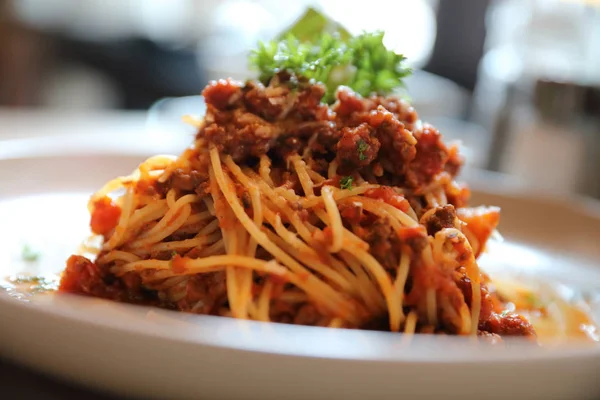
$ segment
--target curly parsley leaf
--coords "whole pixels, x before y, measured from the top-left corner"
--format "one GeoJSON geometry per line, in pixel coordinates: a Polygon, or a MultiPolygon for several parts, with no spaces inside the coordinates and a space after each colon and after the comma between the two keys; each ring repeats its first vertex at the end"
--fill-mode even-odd
{"type": "Polygon", "coordinates": [[[340,85],[348,86],[364,97],[374,93],[385,95],[391,93],[394,89],[403,86],[402,80],[412,72],[404,65],[405,57],[387,49],[383,43],[384,33],[379,31],[351,37],[345,30],[327,28],[328,24],[323,22],[324,16],[312,9],[279,39],[266,43],[259,43],[257,49],[252,51],[249,58],[250,66],[259,72],[259,79],[266,85],[275,74],[284,71],[323,83],[326,87],[325,102],[332,103],[335,99],[335,92],[340,85]]]}
{"type": "Polygon", "coordinates": [[[346,176],[340,179],[340,188],[344,190],[348,190],[352,188],[352,186],[353,178],[350,176],[346,176]]]}

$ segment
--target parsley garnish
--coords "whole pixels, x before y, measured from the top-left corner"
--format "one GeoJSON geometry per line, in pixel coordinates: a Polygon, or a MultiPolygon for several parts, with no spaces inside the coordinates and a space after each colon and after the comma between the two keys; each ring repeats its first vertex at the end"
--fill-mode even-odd
{"type": "Polygon", "coordinates": [[[347,189],[351,189],[352,187],[353,178],[350,176],[344,176],[340,181],[340,188],[345,190],[347,189]]]}
{"type": "Polygon", "coordinates": [[[357,149],[359,153],[359,160],[362,161],[366,160],[367,156],[363,153],[369,148],[369,146],[364,140],[360,139],[357,144],[357,149]]]}
{"type": "Polygon", "coordinates": [[[38,260],[40,256],[40,253],[36,251],[31,247],[27,244],[25,244],[22,249],[21,254],[21,258],[25,261],[30,262],[34,262],[38,260]]]}
{"type": "Polygon", "coordinates": [[[367,96],[374,92],[384,96],[394,89],[402,86],[402,79],[410,74],[411,70],[403,65],[405,57],[387,49],[383,43],[384,32],[365,33],[352,37],[340,27],[313,9],[312,8],[291,28],[278,39],[267,43],[259,43],[258,48],[250,53],[250,66],[259,72],[259,79],[266,85],[275,74],[284,71],[323,83],[326,87],[325,101],[332,104],[335,100],[335,92],[340,85],[348,86],[361,95],[367,96]]]}

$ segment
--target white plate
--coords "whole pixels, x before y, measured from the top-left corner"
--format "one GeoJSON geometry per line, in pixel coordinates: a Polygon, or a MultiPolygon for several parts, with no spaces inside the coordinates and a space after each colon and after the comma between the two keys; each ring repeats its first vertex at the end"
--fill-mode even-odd
{"type": "MultiPolygon", "coordinates": [[[[510,348],[484,346],[463,338],[418,336],[411,340],[398,334],[305,327],[237,321],[232,319],[185,314],[70,295],[48,294],[20,297],[0,289],[0,354],[55,376],[116,393],[145,398],[350,399],[427,399],[435,397],[469,399],[574,399],[593,398],[599,393],[600,347],[572,345],[542,349],[515,343],[510,348]]],[[[63,157],[56,146],[45,156],[43,148],[28,141],[29,150],[21,144],[19,155],[0,161],[0,276],[26,271],[35,273],[61,271],[67,256],[75,250],[87,231],[86,199],[90,193],[112,177],[130,172],[144,158],[142,154],[129,155],[99,148],[91,141],[73,141],[63,157]],[[20,252],[25,243],[41,251],[41,259],[32,265],[22,262],[20,252]]],[[[600,213],[595,204],[573,208],[562,202],[530,195],[495,182],[495,192],[487,190],[477,192],[474,201],[503,206],[502,230],[507,240],[483,261],[493,270],[557,279],[592,292],[600,287],[600,245],[600,213]]],[[[486,181],[495,180],[494,176],[483,175],[486,181]]]]}

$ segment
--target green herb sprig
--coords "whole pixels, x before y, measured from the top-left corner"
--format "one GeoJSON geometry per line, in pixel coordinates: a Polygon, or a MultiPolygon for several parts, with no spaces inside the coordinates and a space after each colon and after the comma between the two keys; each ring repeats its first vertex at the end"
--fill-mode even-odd
{"type": "Polygon", "coordinates": [[[302,17],[281,39],[259,44],[257,49],[251,52],[249,59],[250,66],[259,72],[259,79],[266,85],[274,75],[282,71],[323,83],[326,87],[325,101],[331,103],[335,101],[335,92],[340,85],[346,85],[364,97],[374,93],[382,95],[389,94],[393,89],[403,86],[402,80],[412,72],[404,65],[405,57],[387,49],[383,43],[384,33],[380,31],[367,33],[352,37],[344,30],[331,33],[325,32],[315,37],[313,24],[310,36],[302,35],[311,39],[299,40],[296,35],[304,26],[308,27],[315,18],[325,18],[311,9],[307,15],[313,15],[313,18],[302,17]]]}

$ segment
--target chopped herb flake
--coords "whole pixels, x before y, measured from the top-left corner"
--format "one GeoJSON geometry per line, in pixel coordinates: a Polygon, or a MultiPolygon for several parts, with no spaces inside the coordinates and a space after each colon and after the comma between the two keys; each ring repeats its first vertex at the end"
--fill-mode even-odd
{"type": "Polygon", "coordinates": [[[59,283],[59,277],[54,275],[43,276],[39,275],[34,276],[26,275],[15,275],[17,276],[12,276],[7,279],[11,284],[21,287],[20,290],[23,290],[31,294],[40,293],[57,290],[59,283]]]}
{"type": "Polygon", "coordinates": [[[22,249],[21,254],[21,258],[25,261],[30,262],[34,262],[38,260],[40,256],[40,253],[36,251],[31,247],[29,245],[25,244],[22,249]]]}
{"type": "Polygon", "coordinates": [[[367,143],[364,140],[360,139],[357,144],[357,149],[359,153],[359,160],[362,161],[366,160],[367,156],[364,153],[369,147],[367,143]]]}
{"type": "Polygon", "coordinates": [[[539,297],[532,293],[528,293],[525,295],[525,299],[529,307],[539,309],[539,308],[543,308],[544,306],[539,298],[539,297]]]}
{"type": "Polygon", "coordinates": [[[346,190],[348,190],[352,188],[352,184],[353,178],[350,176],[344,176],[340,181],[340,188],[346,190]]]}

